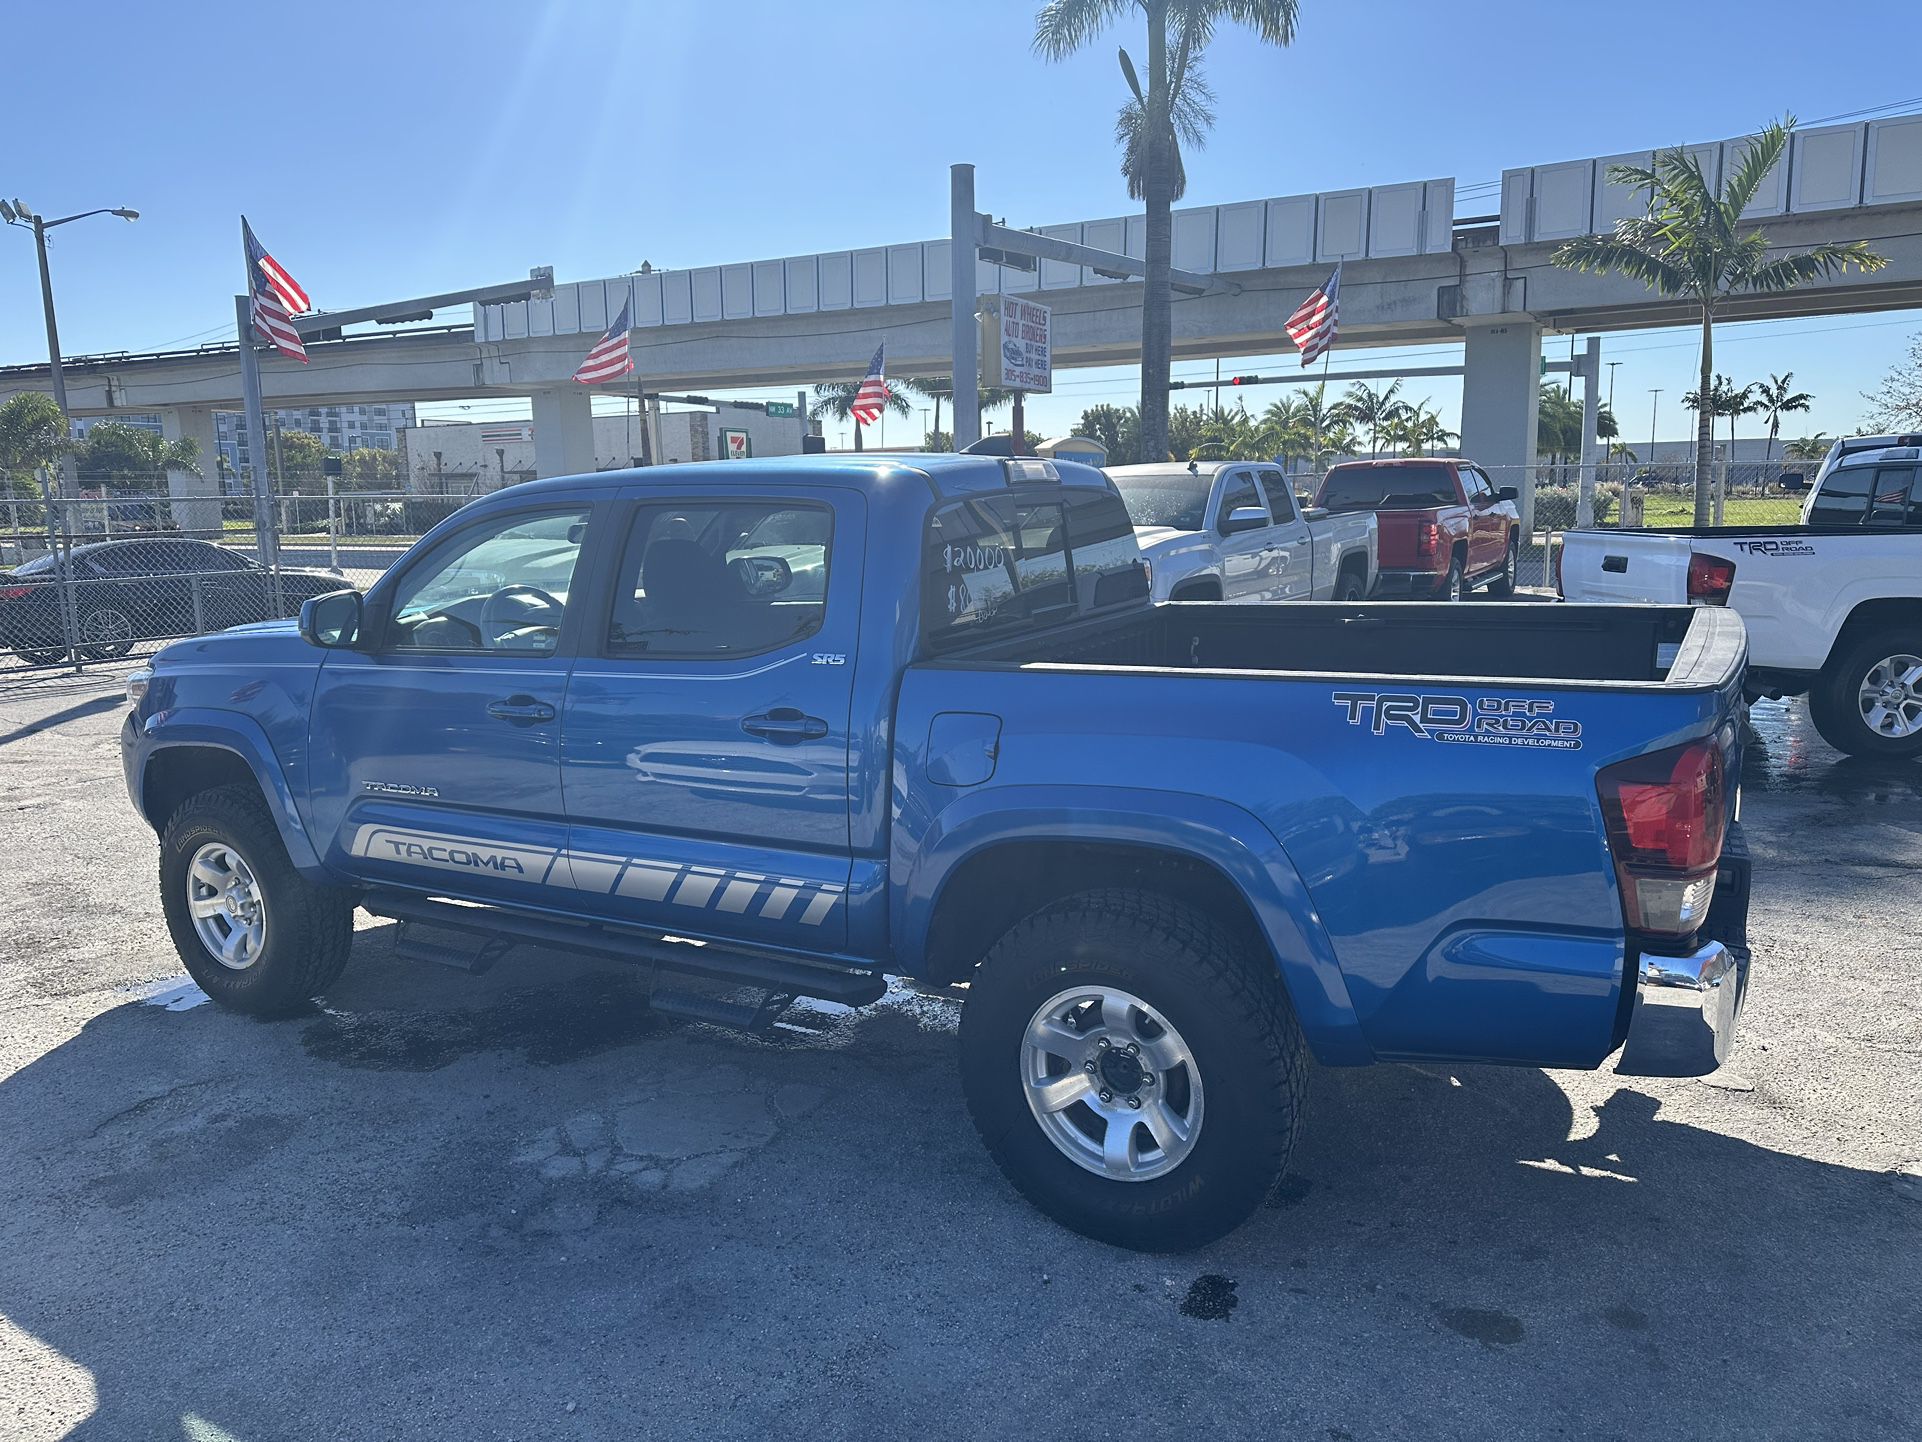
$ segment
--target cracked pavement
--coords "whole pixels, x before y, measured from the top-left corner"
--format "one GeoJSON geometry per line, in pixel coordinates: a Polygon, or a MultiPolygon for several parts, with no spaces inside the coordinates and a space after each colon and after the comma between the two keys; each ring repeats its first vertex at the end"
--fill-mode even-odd
{"type": "Polygon", "coordinates": [[[0,684],[0,817],[7,861],[0,1008],[0,1438],[13,1439],[487,1439],[1202,1434],[1320,1439],[1914,1437],[1922,1401],[1922,769],[1844,762],[1817,741],[1798,705],[1759,707],[1742,805],[1754,854],[1756,978],[1738,1051],[1716,1084],[1476,1067],[1318,1071],[1296,1167],[1269,1209],[1221,1244],[1179,1258],[1123,1254],[1056,1229],[1015,1197],[979,1148],[958,1095],[951,1000],[898,989],[868,1012],[817,1006],[762,1041],[646,1013],[639,974],[523,949],[479,979],[393,958],[389,925],[365,919],[348,976],[313,1016],[260,1024],[195,1002],[158,919],[152,839],[125,804],[119,772],[117,678],[0,684]]]}

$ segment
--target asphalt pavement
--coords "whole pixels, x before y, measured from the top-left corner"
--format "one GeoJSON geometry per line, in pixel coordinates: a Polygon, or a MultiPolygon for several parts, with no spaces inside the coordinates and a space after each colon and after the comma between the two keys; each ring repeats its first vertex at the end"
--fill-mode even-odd
{"type": "Polygon", "coordinates": [[[899,990],[867,1013],[810,1010],[767,1041],[651,1017],[633,973],[524,950],[479,979],[394,958],[389,925],[364,920],[353,966],[322,1010],[270,1024],[221,1013],[185,981],[158,917],[154,840],[125,804],[114,680],[47,677],[0,685],[0,1368],[0,1437],[11,1439],[598,1439],[805,1436],[1397,1438],[1904,1438],[1922,1431],[1922,766],[1865,766],[1827,750],[1797,704],[1757,707],[1743,807],[1755,859],[1753,987],[1734,1061],[1710,1082],[1475,1067],[1317,1071],[1306,1138],[1278,1202],[1221,1244],[1178,1258],[1122,1253],[1054,1228],[1008,1189],[976,1142],[959,1098],[952,1000],[899,990]]]}

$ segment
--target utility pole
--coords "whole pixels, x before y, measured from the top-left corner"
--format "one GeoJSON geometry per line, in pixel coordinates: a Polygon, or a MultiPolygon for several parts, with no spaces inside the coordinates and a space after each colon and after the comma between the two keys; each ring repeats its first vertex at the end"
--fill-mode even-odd
{"type": "Polygon", "coordinates": [[[1655,456],[1657,417],[1659,402],[1659,397],[1662,392],[1662,388],[1653,388],[1650,393],[1652,397],[1651,410],[1651,430],[1650,437],[1649,462],[1651,466],[1655,464],[1655,456]]]}
{"type": "Polygon", "coordinates": [[[1618,361],[1607,362],[1609,377],[1608,396],[1607,403],[1612,415],[1613,412],[1613,397],[1615,385],[1615,372],[1622,363],[1618,361]]]}

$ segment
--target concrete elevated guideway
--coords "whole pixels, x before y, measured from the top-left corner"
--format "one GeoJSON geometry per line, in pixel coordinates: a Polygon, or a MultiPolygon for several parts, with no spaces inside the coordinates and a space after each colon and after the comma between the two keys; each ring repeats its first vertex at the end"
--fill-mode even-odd
{"type": "MultiPolygon", "coordinates": [[[[1499,219],[1454,221],[1454,182],[1445,179],[1177,211],[1174,264],[1213,280],[1205,294],[1177,297],[1172,316],[1175,355],[1195,358],[1285,352],[1282,318],[1341,261],[1343,348],[1466,342],[1462,448],[1490,466],[1532,465],[1542,334],[1673,326],[1694,320],[1688,309],[1621,277],[1584,276],[1556,268],[1549,257],[1563,238],[1607,228],[1633,197],[1605,180],[1609,162],[1647,163],[1647,152],[1507,171],[1499,219]]],[[[310,342],[307,367],[269,356],[261,367],[268,407],[506,395],[532,398],[539,472],[553,475],[591,466],[590,392],[569,379],[586,349],[624,302],[633,304],[632,354],[645,389],[675,391],[794,385],[861,372],[879,339],[887,341],[889,374],[946,374],[951,368],[951,241],[941,240],[558,285],[551,300],[474,307],[474,326],[310,342]]],[[[1891,264],[1873,275],[1848,274],[1783,295],[1736,298],[1720,311],[1722,319],[1763,319],[1922,307],[1922,114],[1802,131],[1750,212],[1783,248],[1866,238],[1891,264]]],[[[193,436],[211,453],[212,410],[239,407],[238,369],[231,346],[179,355],[75,357],[63,369],[75,413],[160,412],[170,434],[193,436]]],[[[1043,259],[1033,273],[985,263],[976,267],[978,292],[1035,293],[1055,309],[1055,362],[1063,368],[1134,363],[1139,357],[1139,285],[1108,280],[1081,266],[1043,259]]],[[[1042,227],[1042,235],[1139,256],[1140,216],[1042,227]]],[[[1690,147],[1714,183],[1745,144],[1740,140],[1690,147]]],[[[0,368],[0,394],[49,387],[45,366],[0,368]]]]}

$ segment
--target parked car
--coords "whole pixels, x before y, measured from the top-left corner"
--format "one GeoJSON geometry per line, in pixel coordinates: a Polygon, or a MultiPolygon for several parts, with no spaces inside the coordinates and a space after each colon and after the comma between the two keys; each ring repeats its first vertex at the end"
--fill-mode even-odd
{"type": "Polygon", "coordinates": [[[1740,766],[1742,620],[1725,609],[1154,604],[1122,498],[1097,469],[1035,459],[871,455],[794,457],[534,481],[478,500],[425,537],[370,588],[309,600],[300,617],[168,647],[132,679],[122,749],[130,797],[161,838],[160,907],[189,972],[220,1004],[251,1013],[288,1013],[331,987],[350,957],[354,904],[402,923],[400,954],[480,970],[520,943],[645,964],[659,1012],[758,1030],[798,996],[871,1003],[890,974],[969,985],[958,1038],[961,1084],[982,1139],[1016,1189],[1065,1225],[1126,1247],[1192,1247],[1236,1227],[1277,1185],[1301,1124],[1309,1055],[1332,1067],[1392,1059],[1594,1068],[1615,1052],[1626,1074],[1701,1075],[1728,1054],[1746,981],[1747,862],[1733,823],[1740,766]],[[822,586],[792,594],[768,581],[813,568],[736,552],[779,512],[817,512],[822,586]],[[687,990],[691,977],[750,991],[752,1001],[687,990]]]}
{"type": "Polygon", "coordinates": [[[1281,468],[1270,464],[1213,461],[1115,467],[1107,471],[1119,490],[1143,553],[1150,562],[1154,600],[1361,600],[1373,591],[1376,572],[1375,526],[1371,517],[1330,515],[1301,508],[1281,468]]]}
{"type": "Polygon", "coordinates": [[[1379,594],[1458,601],[1483,584],[1492,595],[1507,596],[1515,590],[1521,520],[1515,487],[1496,488],[1477,464],[1456,458],[1403,458],[1343,462],[1328,469],[1314,503],[1334,515],[1371,511],[1378,520],[1379,594]]]}
{"type": "Polygon", "coordinates": [[[1569,601],[1685,603],[1730,607],[1743,615],[1750,637],[1749,691],[1752,696],[1808,695],[1811,720],[1830,745],[1850,754],[1902,757],[1922,756],[1922,434],[1838,440],[1825,459],[1804,503],[1802,524],[1744,527],[1569,531],[1563,535],[1557,587],[1569,601]]]}
{"type": "MultiPolygon", "coordinates": [[[[139,640],[190,635],[275,616],[273,577],[248,554],[208,542],[181,538],[144,538],[75,545],[63,560],[51,552],[0,575],[0,643],[31,664],[55,664],[68,656],[64,590],[72,599],[72,622],[80,659],[103,660],[125,655],[139,640]]],[[[281,589],[289,609],[312,596],[340,589],[340,578],[332,573],[282,568],[281,589]]]]}

